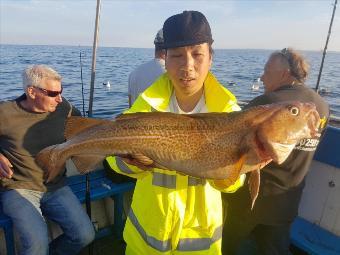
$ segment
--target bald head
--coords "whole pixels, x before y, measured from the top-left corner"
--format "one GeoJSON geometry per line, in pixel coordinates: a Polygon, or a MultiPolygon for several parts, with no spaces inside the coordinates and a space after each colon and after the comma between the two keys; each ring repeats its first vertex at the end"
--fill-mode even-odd
{"type": "Polygon", "coordinates": [[[286,69],[290,69],[290,68],[289,64],[287,60],[282,54],[278,54],[272,53],[270,56],[268,61],[271,60],[276,68],[282,70],[286,69]]]}

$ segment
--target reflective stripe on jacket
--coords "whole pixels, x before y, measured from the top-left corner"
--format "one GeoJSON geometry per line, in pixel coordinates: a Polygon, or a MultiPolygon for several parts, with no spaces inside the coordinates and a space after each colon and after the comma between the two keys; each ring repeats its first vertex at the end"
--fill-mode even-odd
{"type": "MultiPolygon", "coordinates": [[[[213,181],[178,174],[174,171],[154,168],[153,171],[144,171],[135,166],[126,164],[120,157],[107,157],[108,164],[117,172],[137,179],[133,200],[124,231],[124,238],[127,244],[126,254],[215,254],[221,254],[222,216],[222,209],[220,193],[213,181]]],[[[167,109],[174,88],[166,72],[136,99],[134,104],[126,113],[140,112],[163,111],[167,109]]],[[[204,90],[207,108],[209,112],[230,112],[240,109],[233,94],[221,85],[210,72],[204,83],[204,90]]],[[[222,192],[233,192],[243,185],[244,175],[236,183],[222,192]]]]}

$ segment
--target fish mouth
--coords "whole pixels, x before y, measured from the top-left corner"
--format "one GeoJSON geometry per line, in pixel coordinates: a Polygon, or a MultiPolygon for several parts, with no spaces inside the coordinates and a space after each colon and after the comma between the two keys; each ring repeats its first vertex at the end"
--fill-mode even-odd
{"type": "Polygon", "coordinates": [[[294,148],[295,146],[295,144],[285,144],[273,142],[271,142],[267,144],[269,144],[271,152],[271,157],[274,159],[272,160],[278,164],[279,164],[283,163],[288,157],[294,148]]]}
{"type": "Polygon", "coordinates": [[[259,134],[257,133],[256,132],[255,139],[255,143],[257,147],[257,151],[258,155],[262,161],[264,161],[273,160],[275,163],[280,164],[286,160],[294,148],[296,144],[288,144],[273,142],[274,141],[263,142],[260,138],[259,134]]]}

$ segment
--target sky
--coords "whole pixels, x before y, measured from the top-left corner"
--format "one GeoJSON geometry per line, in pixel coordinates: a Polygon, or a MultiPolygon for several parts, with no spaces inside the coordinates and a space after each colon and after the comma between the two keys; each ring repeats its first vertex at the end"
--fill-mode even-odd
{"type": "MultiPolygon", "coordinates": [[[[130,0],[121,1],[107,0],[102,0],[99,27],[98,45],[108,47],[125,47],[152,48],[155,34],[160,29],[167,18],[184,10],[194,10],[201,11],[207,18],[210,24],[214,40],[213,48],[234,49],[280,49],[288,46],[301,50],[311,50],[322,51],[325,45],[333,9],[334,0],[268,0],[264,1],[256,0],[248,1],[244,0],[232,1],[194,1],[176,0],[168,1],[156,0],[152,1],[130,0]]],[[[65,0],[0,0],[0,44],[56,45],[92,46],[93,42],[95,22],[96,0],[65,0]]],[[[340,51],[340,4],[338,4],[334,20],[331,37],[328,46],[328,51],[340,51]]]]}

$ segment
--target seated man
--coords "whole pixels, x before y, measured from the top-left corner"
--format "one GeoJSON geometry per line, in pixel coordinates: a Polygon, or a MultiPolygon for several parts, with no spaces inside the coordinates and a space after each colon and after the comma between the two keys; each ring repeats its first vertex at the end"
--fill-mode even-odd
{"type": "MultiPolygon", "coordinates": [[[[180,174],[174,171],[157,168],[153,168],[152,171],[145,171],[140,162],[114,157],[108,157],[107,160],[112,169],[119,173],[127,175],[137,179],[133,200],[124,231],[124,238],[127,244],[126,254],[130,255],[141,254],[201,254],[221,254],[222,208],[220,191],[230,192],[239,187],[243,179],[237,181],[233,186],[228,188],[223,181],[217,183],[213,180],[202,179],[180,174]]],[[[166,52],[165,62],[167,71],[139,96],[128,112],[149,112],[154,111],[179,113],[184,114],[214,112],[230,112],[239,109],[234,95],[221,85],[210,71],[213,57],[212,45],[213,41],[209,24],[204,15],[196,11],[185,11],[167,19],[163,25],[164,45],[166,52]]]]}
{"type": "Polygon", "coordinates": [[[80,112],[61,96],[62,90],[61,77],[55,70],[43,65],[35,65],[27,68],[23,74],[23,88],[26,93],[14,100],[0,103],[0,180],[1,200],[3,212],[11,218],[20,240],[19,254],[32,255],[60,254],[64,255],[77,253],[94,239],[94,229],[90,220],[77,198],[68,186],[64,186],[65,180],[65,172],[48,184],[44,184],[44,172],[35,162],[35,156],[39,151],[48,146],[64,142],[64,127],[67,116],[80,115],[80,112]],[[64,233],[49,244],[48,230],[44,217],[49,219],[59,224],[64,233]]]}

